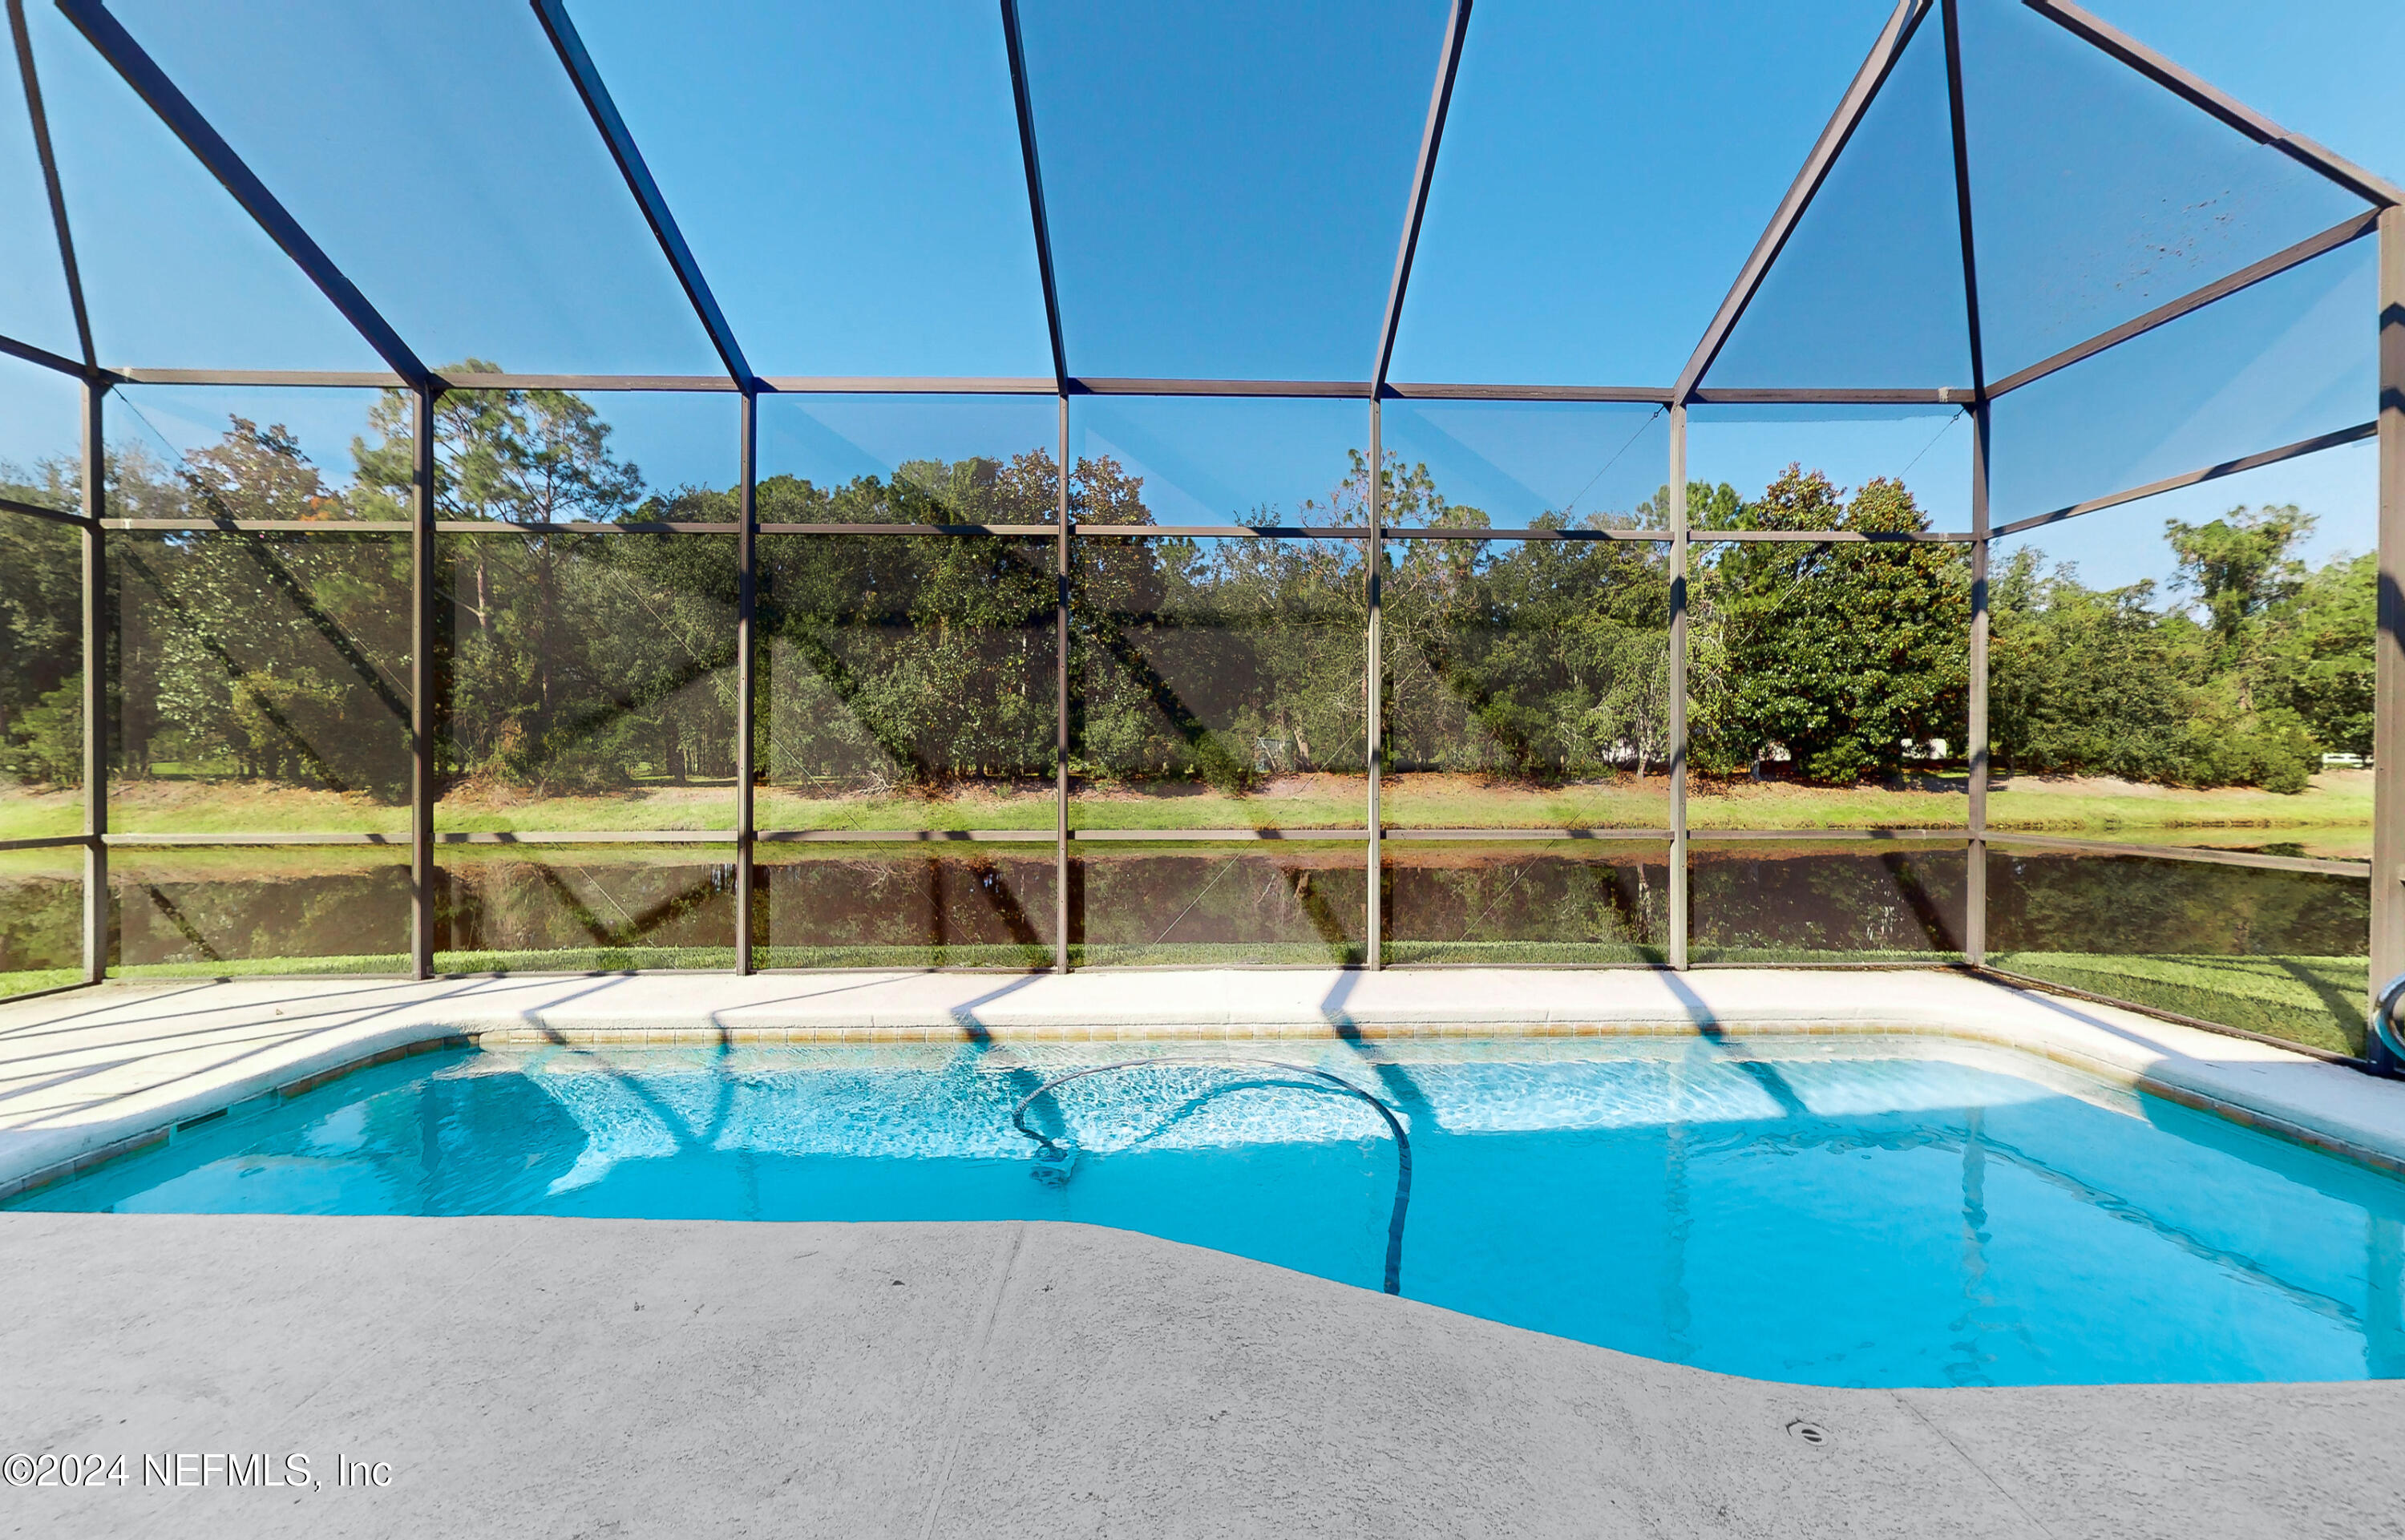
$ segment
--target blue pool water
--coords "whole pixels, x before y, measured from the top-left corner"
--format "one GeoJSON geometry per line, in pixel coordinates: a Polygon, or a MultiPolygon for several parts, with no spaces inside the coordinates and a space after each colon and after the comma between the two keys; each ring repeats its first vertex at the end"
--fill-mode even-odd
{"type": "MultiPolygon", "coordinates": [[[[1409,1137],[1412,1179],[1396,1258],[1402,1294],[1481,1316],[1665,1360],[1788,1382],[1871,1386],[2348,1378],[2405,1375],[2399,1302],[2405,1183],[2032,1061],[1953,1045],[1652,1039],[1617,1042],[1227,1046],[1333,1074],[1381,1098],[1409,1137]]],[[[227,1212],[570,1215],[761,1220],[1064,1220],[1138,1229],[1376,1289],[1385,1280],[1401,1150],[1376,1106],[1322,1081],[1259,1065],[1157,1064],[1089,1075],[1034,1097],[1020,1133],[1013,1107],[1056,1075],[1146,1052],[1204,1061],[1213,1049],[964,1045],[948,1048],[462,1051],[366,1070],[281,1105],[188,1130],[171,1144],[21,1197],[14,1208],[227,1212]]]]}

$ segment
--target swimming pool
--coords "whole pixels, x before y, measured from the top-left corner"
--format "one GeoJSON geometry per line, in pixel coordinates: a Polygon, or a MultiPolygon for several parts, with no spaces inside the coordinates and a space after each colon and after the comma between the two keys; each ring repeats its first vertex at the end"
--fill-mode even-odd
{"type": "Polygon", "coordinates": [[[1941,1039],[1635,1038],[1465,1041],[910,1045],[809,1048],[457,1050],[363,1070],[288,1101],[237,1111],[10,1204],[15,1208],[451,1215],[501,1213],[751,1220],[1067,1220],[1139,1230],[1624,1350],[1764,1379],[1875,1386],[2390,1378],[2405,1374],[2398,1278],[2405,1262],[2405,1182],[2024,1056],[1941,1039]]]}

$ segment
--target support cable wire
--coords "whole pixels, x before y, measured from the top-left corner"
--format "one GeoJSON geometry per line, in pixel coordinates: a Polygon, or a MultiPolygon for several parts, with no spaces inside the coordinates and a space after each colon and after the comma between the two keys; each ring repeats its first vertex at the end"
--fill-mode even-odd
{"type": "Polygon", "coordinates": [[[1025,1095],[1014,1107],[1011,1121],[1015,1129],[1040,1146],[1039,1159],[1064,1160],[1075,1151],[1069,1144],[1032,1128],[1025,1120],[1028,1109],[1037,1100],[1071,1081],[1122,1069],[1165,1067],[1202,1068],[1234,1067],[1269,1068],[1316,1082],[1305,1089],[1330,1089],[1367,1102],[1384,1120],[1398,1150],[1398,1171],[1385,1256],[1383,1292],[1399,1295],[1403,1236],[1413,1174],[1413,1160],[1406,1124],[1383,1098],[1332,1072],[1311,1067],[1253,1057],[1202,1058],[1148,1057],[1084,1067],[1057,1076],[1025,1095]]]}

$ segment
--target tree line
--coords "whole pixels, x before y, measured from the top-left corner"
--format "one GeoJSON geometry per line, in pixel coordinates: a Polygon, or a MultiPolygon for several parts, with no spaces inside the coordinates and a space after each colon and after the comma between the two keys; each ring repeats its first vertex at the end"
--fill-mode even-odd
{"type": "MultiPolygon", "coordinates": [[[[1082,778],[1245,790],[1287,771],[1357,771],[1368,764],[1369,571],[1357,539],[1080,537],[1064,576],[1049,538],[866,533],[760,536],[753,762],[769,784],[864,792],[1050,776],[1062,659],[1054,602],[1066,584],[1070,770],[1082,778]]],[[[568,391],[448,392],[436,421],[438,518],[490,527],[440,537],[436,566],[437,771],[445,786],[554,793],[729,780],[736,772],[738,568],[733,536],[562,530],[561,524],[733,523],[734,488],[650,488],[590,403],[568,391]]],[[[283,427],[233,417],[219,441],[168,464],[134,447],[111,446],[105,468],[113,514],[140,517],[272,519],[326,527],[301,533],[112,533],[108,574],[110,755],[120,775],[174,774],[407,796],[410,575],[407,537],[341,527],[409,516],[411,401],[395,391],[378,401],[338,487],[283,427]]],[[[2300,790],[2324,754],[2370,752],[2374,558],[2299,559],[2314,516],[2274,506],[2164,527],[2176,579],[2100,589],[2024,547],[1990,577],[1992,752],[2001,770],[2300,790]]],[[[1798,464],[1751,499],[1724,484],[1690,486],[1696,558],[1688,582],[1692,763],[1702,773],[1735,776],[1766,764],[1832,785],[1959,766],[1965,754],[1971,567],[1963,544],[1711,540],[1712,530],[1925,533],[1930,520],[1900,479],[1845,489],[1798,464]]],[[[1485,527],[1484,512],[1448,501],[1424,464],[1378,466],[1391,533],[1380,586],[1385,765],[1540,782],[1663,771],[1669,762],[1670,578],[1664,542],[1610,537],[1667,528],[1667,489],[1625,513],[1539,519],[1558,540],[1438,538],[1485,527]]],[[[22,784],[69,784],[79,772],[78,554],[71,528],[0,515],[0,772],[22,784]]],[[[1051,521],[1062,467],[1036,448],[1008,459],[926,459],[835,486],[773,474],[756,491],[763,524],[1038,524],[1051,521]]],[[[1141,478],[1098,457],[1070,467],[1068,498],[1081,524],[1153,526],[1141,478]]],[[[1373,470],[1357,451],[1341,486],[1279,523],[1358,523],[1373,470]]],[[[0,469],[9,497],[70,506],[75,465],[0,469]]]]}

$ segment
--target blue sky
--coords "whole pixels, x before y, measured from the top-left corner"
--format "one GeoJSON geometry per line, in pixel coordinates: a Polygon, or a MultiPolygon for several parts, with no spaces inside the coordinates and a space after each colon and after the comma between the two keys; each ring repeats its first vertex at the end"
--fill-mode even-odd
{"type": "MultiPolygon", "coordinates": [[[[1371,366],[1442,28],[1442,0],[1122,6],[1024,0],[1030,77],[1074,373],[1357,378],[1371,366]]],[[[1047,374],[1050,365],[1003,43],[992,0],[895,0],[871,7],[748,0],[667,14],[640,0],[570,0],[570,9],[750,356],[762,374],[1047,374]]],[[[1398,379],[1664,384],[1676,373],[1890,9],[1885,0],[1763,7],[1751,0],[1492,0],[1474,20],[1393,365],[1398,379]]],[[[261,0],[237,9],[118,0],[112,7],[401,332],[431,361],[479,356],[514,370],[708,373],[716,360],[526,7],[438,0],[403,9],[261,0]]],[[[1991,367],[2011,368],[2323,224],[2344,203],[2060,37],[2009,0],[1964,0],[1991,367]],[[2184,209],[2229,187],[2243,194],[2200,225],[2166,230],[2155,204],[2184,209]],[[2066,180],[2050,130],[2117,147],[2066,180]]],[[[28,5],[104,362],[235,367],[374,367],[373,355],[43,0],[28,5]]],[[[1716,383],[1934,383],[1960,367],[1950,203],[1930,31],[1917,45],[1724,356],[1716,383]]],[[[2272,8],[2239,0],[2092,0],[2092,8],[2285,123],[2391,177],[2405,177],[2405,102],[2382,77],[2405,51],[2405,7],[2372,0],[2272,8]]],[[[1998,477],[2037,498],[2198,452],[2244,453],[2352,389],[2343,319],[2354,290],[2337,282],[2306,298],[2311,325],[2229,327],[2134,362],[2164,380],[2212,370],[2252,386],[2081,446],[2067,431],[2043,462],[2000,444],[1998,477]]],[[[1659,480],[1655,442],[1607,412],[1394,411],[1387,439],[1506,523],[1565,501],[1625,507],[1659,480]]],[[[1157,460],[1163,496],[1215,516],[1326,493],[1347,412],[1303,403],[1240,410],[1094,408],[1078,431],[1157,460]]],[[[1694,473],[1754,488],[1793,457],[1850,484],[1906,465],[1941,522],[1956,519],[1968,447],[1936,417],[1697,423],[1694,473]]],[[[764,416],[763,466],[854,473],[988,438],[1018,442],[1023,403],[895,408],[833,403],[764,416]]],[[[283,417],[337,475],[363,409],[354,397],[145,392],[129,431],[181,447],[227,412],[283,417]]],[[[733,433],[724,403],[609,396],[622,450],[661,487],[730,474],[733,433]]],[[[65,352],[74,341],[47,242],[0,248],[0,331],[65,352]]],[[[0,458],[72,450],[73,399],[0,362],[0,458]]],[[[2326,502],[2326,530],[2370,499],[2354,459],[2332,457],[2250,481],[2247,495],[2326,502]]],[[[21,114],[0,111],[0,208],[39,222],[40,192],[21,114]]]]}

